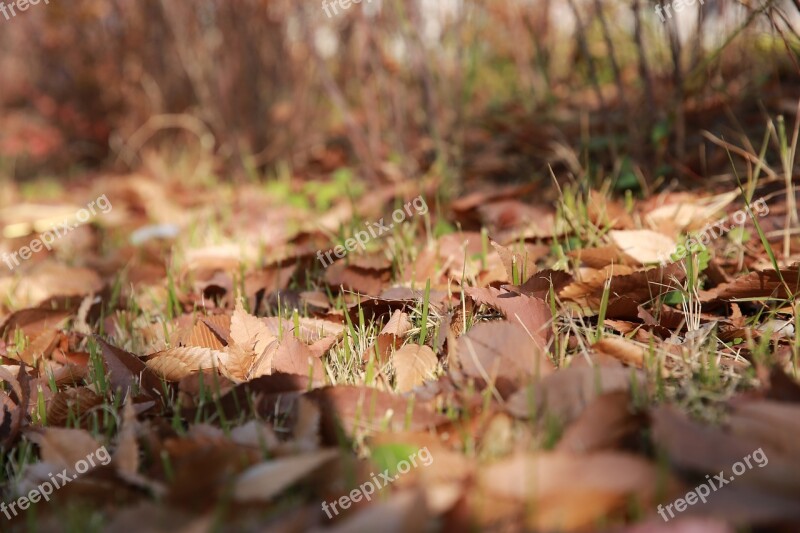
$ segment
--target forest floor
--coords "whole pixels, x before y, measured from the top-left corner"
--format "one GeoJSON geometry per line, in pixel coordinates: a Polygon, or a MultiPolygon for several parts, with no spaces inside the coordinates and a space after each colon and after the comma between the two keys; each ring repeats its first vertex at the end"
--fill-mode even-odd
{"type": "Polygon", "coordinates": [[[2,530],[65,531],[464,530],[732,531],[741,526],[790,531],[800,523],[800,390],[796,325],[800,282],[796,186],[771,170],[716,183],[702,192],[659,192],[617,201],[605,185],[589,191],[585,184],[487,186],[447,200],[435,177],[377,185],[361,183],[344,171],[320,181],[279,176],[264,184],[186,178],[190,171],[159,171],[5,185],[14,205],[0,210],[4,241],[0,357],[4,501],[2,530]]]}

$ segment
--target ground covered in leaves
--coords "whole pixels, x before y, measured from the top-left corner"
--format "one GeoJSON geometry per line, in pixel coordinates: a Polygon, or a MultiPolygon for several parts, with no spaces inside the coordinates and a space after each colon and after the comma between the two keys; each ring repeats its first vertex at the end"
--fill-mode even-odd
{"type": "Polygon", "coordinates": [[[200,184],[129,175],[100,177],[42,197],[14,188],[14,207],[1,210],[4,252],[10,254],[103,195],[112,206],[13,268],[1,267],[0,354],[3,503],[18,506],[0,519],[2,531],[386,531],[662,531],[733,531],[740,526],[795,532],[800,522],[800,398],[796,325],[800,250],[796,234],[783,230],[798,213],[780,181],[739,189],[735,183],[700,193],[666,193],[624,201],[568,184],[552,194],[529,186],[491,187],[445,202],[438,184],[359,186],[348,176],[300,185],[287,179],[263,184],[200,184]],[[23,506],[18,501],[64,470],[73,479],[42,501],[23,506]],[[721,472],[729,480],[703,502],[672,504],[721,472]],[[103,448],[109,459],[81,474],[75,465],[103,448]],[[347,244],[357,233],[381,223],[388,231],[371,233],[363,248],[347,244]],[[353,250],[329,265],[319,257],[336,248],[353,250]],[[702,246],[680,244],[708,227],[702,246]]]}

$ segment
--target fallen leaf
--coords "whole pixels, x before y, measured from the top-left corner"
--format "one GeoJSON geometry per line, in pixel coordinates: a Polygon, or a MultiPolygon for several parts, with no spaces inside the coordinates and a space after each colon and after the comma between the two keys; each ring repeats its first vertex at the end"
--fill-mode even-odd
{"type": "Polygon", "coordinates": [[[326,449],[302,455],[274,459],[251,467],[240,474],[234,482],[233,493],[234,499],[238,501],[268,501],[307,476],[338,455],[336,450],[326,449]]]}
{"type": "Polygon", "coordinates": [[[393,358],[393,362],[396,374],[396,390],[399,392],[407,392],[422,384],[433,375],[437,367],[438,363],[437,357],[429,347],[424,345],[407,344],[395,352],[393,358]]]}

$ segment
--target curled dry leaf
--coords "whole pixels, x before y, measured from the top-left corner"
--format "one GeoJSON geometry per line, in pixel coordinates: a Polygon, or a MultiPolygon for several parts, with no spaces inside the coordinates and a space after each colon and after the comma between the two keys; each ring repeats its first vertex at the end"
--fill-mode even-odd
{"type": "Polygon", "coordinates": [[[227,362],[227,353],[206,348],[190,347],[177,347],[153,354],[146,362],[146,366],[157,375],[169,381],[177,381],[191,374],[196,373],[202,370],[219,368],[227,362]]]}
{"type": "Polygon", "coordinates": [[[627,365],[643,369],[646,352],[646,350],[635,343],[627,339],[619,337],[609,337],[607,336],[594,344],[593,348],[596,352],[616,358],[627,365]]]}
{"type": "Polygon", "coordinates": [[[768,297],[781,299],[785,299],[798,294],[800,290],[800,262],[789,267],[783,268],[779,272],[773,269],[761,270],[739,277],[728,283],[723,283],[700,297],[703,301],[720,300],[728,300],[748,298],[764,298],[768,297]],[[788,287],[791,294],[787,293],[788,287]]]}
{"type": "Polygon", "coordinates": [[[438,361],[436,356],[430,347],[423,345],[405,345],[394,353],[393,359],[396,376],[396,390],[399,392],[407,392],[420,385],[434,373],[437,367],[438,361]]]}
{"type": "Polygon", "coordinates": [[[370,355],[377,352],[378,362],[385,363],[388,359],[392,350],[398,349],[401,346],[407,332],[412,328],[412,324],[407,313],[405,313],[398,309],[393,312],[391,317],[378,336],[374,344],[369,347],[362,355],[362,361],[368,361],[370,355]]]}
{"type": "Polygon", "coordinates": [[[100,346],[106,373],[108,374],[110,384],[116,390],[120,390],[124,393],[129,390],[137,383],[144,392],[154,397],[161,397],[161,380],[144,362],[134,355],[108,343],[99,336],[94,337],[100,346]]]}
{"type": "Polygon", "coordinates": [[[8,383],[12,388],[10,395],[5,391],[0,391],[0,435],[0,451],[5,451],[17,438],[22,428],[27,422],[31,388],[31,379],[24,365],[18,367],[17,375],[15,376],[4,367],[0,367],[0,380],[8,383]]]}
{"type": "Polygon", "coordinates": [[[595,310],[599,309],[606,283],[609,279],[609,306],[624,299],[634,303],[634,314],[637,305],[644,303],[675,289],[680,288],[680,284],[685,277],[685,273],[679,264],[672,264],[662,267],[632,272],[629,267],[618,265],[611,266],[575,281],[560,291],[560,298],[573,301],[595,310]]]}
{"type": "Polygon", "coordinates": [[[226,344],[222,338],[203,320],[199,320],[189,329],[184,337],[175,340],[175,344],[190,347],[195,347],[208,348],[214,350],[222,350],[226,344]]]}
{"type": "Polygon", "coordinates": [[[87,387],[79,387],[75,388],[70,388],[56,392],[48,403],[46,412],[48,424],[54,426],[66,426],[71,414],[73,416],[85,414],[91,409],[102,404],[104,400],[103,398],[87,387]]]}

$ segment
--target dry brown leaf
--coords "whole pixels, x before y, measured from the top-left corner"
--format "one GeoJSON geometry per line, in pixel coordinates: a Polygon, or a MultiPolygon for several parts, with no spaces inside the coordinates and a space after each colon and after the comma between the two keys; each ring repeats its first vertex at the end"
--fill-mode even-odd
{"type": "Polygon", "coordinates": [[[285,331],[283,341],[274,340],[254,363],[249,373],[249,380],[262,376],[269,375],[276,372],[308,376],[312,372],[315,379],[323,379],[325,375],[324,365],[310,347],[285,331]]]}
{"type": "Polygon", "coordinates": [[[716,427],[702,424],[691,420],[683,414],[670,407],[659,407],[652,413],[654,441],[665,450],[671,461],[679,467],[704,473],[715,474],[724,470],[726,477],[730,477],[733,465],[761,449],[767,461],[760,464],[753,459],[753,468],[746,471],[746,475],[735,477],[737,485],[750,485],[780,495],[800,498],[800,465],[794,456],[783,455],[760,440],[761,432],[745,433],[743,424],[738,426],[740,433],[734,439],[732,434],[716,427]]]}
{"type": "Polygon", "coordinates": [[[293,440],[291,447],[292,451],[310,452],[319,448],[320,435],[321,415],[320,410],[316,404],[303,397],[299,397],[297,404],[297,418],[292,432],[293,440]]]}
{"type": "Polygon", "coordinates": [[[228,356],[225,352],[212,350],[207,348],[191,347],[176,347],[152,354],[146,362],[147,367],[156,374],[169,381],[177,381],[189,375],[203,370],[219,368],[226,365],[228,356]]]}
{"type": "Polygon", "coordinates": [[[230,334],[230,338],[237,344],[248,350],[252,350],[257,356],[263,354],[265,350],[276,338],[263,321],[251,315],[245,311],[240,301],[234,311],[231,319],[230,334]]]}
{"type": "Polygon", "coordinates": [[[591,248],[582,248],[568,252],[567,255],[578,260],[588,267],[596,269],[601,269],[613,264],[627,264],[629,259],[624,256],[618,247],[611,245],[591,248]]]}
{"type": "Polygon", "coordinates": [[[639,457],[617,452],[600,452],[588,455],[575,455],[558,452],[546,452],[537,454],[518,454],[485,467],[478,474],[479,489],[494,498],[512,500],[529,505],[529,521],[547,530],[571,529],[588,526],[608,516],[625,504],[628,497],[635,497],[641,506],[651,506],[658,484],[658,473],[654,465],[639,457]],[[556,510],[547,508],[556,502],[560,505],[556,510]]]}
{"type": "Polygon", "coordinates": [[[95,271],[85,268],[76,268],[49,261],[45,261],[35,266],[17,283],[11,278],[0,279],[0,292],[13,297],[18,306],[35,306],[53,297],[72,297],[81,298],[91,293],[99,293],[103,287],[103,283],[100,277],[95,271]]]}
{"type": "Polygon", "coordinates": [[[406,333],[411,329],[412,324],[407,313],[405,313],[398,309],[394,311],[391,317],[378,336],[374,344],[369,347],[362,355],[362,361],[366,362],[375,351],[377,344],[377,356],[379,362],[384,363],[387,361],[392,351],[397,349],[401,346],[406,333]]]}
{"type": "Polygon", "coordinates": [[[97,335],[95,338],[100,345],[105,369],[109,376],[109,381],[114,390],[120,390],[124,393],[135,386],[139,386],[148,394],[155,397],[161,397],[161,381],[155,373],[150,370],[144,362],[134,355],[126,351],[111,345],[97,335]]]}
{"type": "Polygon", "coordinates": [[[346,290],[350,290],[360,294],[375,296],[380,294],[383,288],[391,279],[391,269],[376,270],[372,269],[364,269],[348,265],[342,262],[337,262],[327,268],[324,276],[325,282],[334,289],[344,288],[346,290]]]}
{"type": "Polygon", "coordinates": [[[460,364],[466,375],[476,378],[480,378],[491,383],[498,379],[498,385],[504,388],[525,378],[542,377],[546,376],[554,371],[554,365],[548,358],[542,345],[519,325],[509,322],[496,321],[479,323],[466,334],[459,338],[457,351],[460,364]]]}
{"type": "Polygon", "coordinates": [[[701,300],[708,301],[713,299],[728,300],[747,298],[768,297],[783,299],[789,298],[786,288],[787,284],[792,296],[800,293],[800,264],[795,264],[790,267],[781,269],[779,274],[773,269],[758,271],[739,277],[728,283],[724,283],[709,291],[705,297],[701,296],[701,300]]]}
{"type": "Polygon", "coordinates": [[[630,268],[620,265],[615,265],[596,272],[591,275],[575,281],[561,290],[560,297],[567,300],[571,300],[595,310],[599,309],[606,281],[610,278],[609,293],[609,306],[624,299],[634,304],[634,309],[639,305],[677,288],[685,277],[685,273],[679,264],[670,264],[663,268],[656,268],[632,272],[630,268]]]}
{"type": "Polygon", "coordinates": [[[43,358],[47,358],[50,354],[59,338],[58,331],[54,329],[43,332],[30,343],[23,352],[19,354],[19,359],[31,366],[34,366],[34,360],[39,360],[43,358]]]}
{"type": "Polygon", "coordinates": [[[491,287],[483,288],[466,287],[463,291],[473,299],[476,304],[485,304],[499,311],[512,323],[518,323],[543,346],[546,346],[552,334],[550,323],[552,316],[550,307],[544,300],[525,295],[491,287]]]}
{"type": "Polygon", "coordinates": [[[733,411],[728,420],[728,425],[734,434],[753,437],[758,441],[775,449],[781,453],[793,457],[800,457],[800,406],[784,402],[748,400],[733,403],[733,411]],[[775,430],[780,427],[780,431],[775,430]]]}
{"type": "Polygon", "coordinates": [[[556,446],[557,451],[576,453],[585,453],[603,450],[612,450],[620,448],[628,440],[635,439],[636,434],[642,427],[644,423],[643,417],[634,415],[630,406],[631,399],[628,391],[619,391],[602,395],[593,401],[566,430],[556,446]]]}
{"type": "Polygon", "coordinates": [[[399,392],[407,392],[422,384],[433,375],[438,365],[438,361],[436,356],[429,346],[421,345],[405,345],[394,353],[393,360],[396,376],[396,390],[399,392]]]}
{"type": "Polygon", "coordinates": [[[214,350],[222,350],[225,346],[221,339],[217,336],[207,324],[201,320],[195,323],[186,338],[182,340],[179,344],[189,347],[197,347],[208,348],[214,350]]]}
{"type": "Polygon", "coordinates": [[[343,430],[346,435],[351,436],[360,431],[371,433],[381,431],[413,431],[430,430],[447,421],[445,417],[436,413],[428,406],[419,401],[412,401],[406,397],[363,386],[338,385],[319,388],[305,394],[305,397],[314,400],[321,409],[323,442],[331,444],[339,442],[343,430]]]}
{"type": "Polygon", "coordinates": [[[490,241],[492,246],[499,256],[506,272],[508,283],[514,283],[514,278],[513,273],[516,272],[518,277],[519,283],[525,283],[537,271],[536,260],[547,252],[543,254],[541,249],[526,246],[526,250],[519,250],[514,247],[508,248],[501,245],[496,242],[490,241]]]}
{"type": "Polygon", "coordinates": [[[54,426],[65,426],[70,418],[70,412],[73,417],[83,415],[93,408],[102,404],[104,400],[103,398],[87,387],[77,387],[59,391],[54,394],[47,407],[47,420],[49,425],[54,426]]]}
{"type": "Polygon", "coordinates": [[[238,344],[232,344],[225,347],[223,350],[227,355],[222,361],[220,368],[220,372],[229,379],[237,383],[245,381],[257,357],[254,352],[245,348],[238,344]]]}
{"type": "Polygon", "coordinates": [[[579,366],[575,365],[551,374],[532,386],[523,388],[515,392],[506,402],[506,409],[513,415],[524,418],[540,416],[546,413],[564,422],[568,422],[576,418],[592,401],[603,393],[629,390],[633,379],[642,380],[641,376],[631,369],[621,367],[599,366],[579,366]]]}

